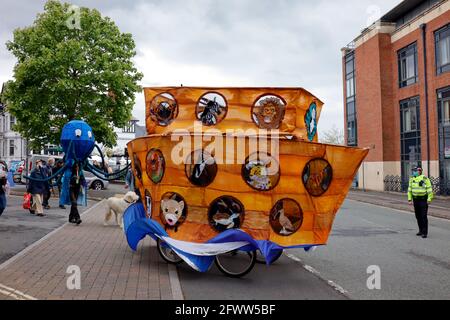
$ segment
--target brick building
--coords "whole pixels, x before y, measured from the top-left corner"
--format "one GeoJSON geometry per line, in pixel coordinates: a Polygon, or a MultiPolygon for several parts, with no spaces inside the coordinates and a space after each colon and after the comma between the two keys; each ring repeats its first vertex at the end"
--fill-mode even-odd
{"type": "Polygon", "coordinates": [[[439,185],[441,193],[450,193],[450,0],[405,0],[368,28],[364,29],[349,46],[343,49],[343,69],[346,143],[351,146],[368,147],[372,148],[367,158],[361,167],[356,182],[359,188],[375,190],[384,190],[389,187],[385,181],[395,176],[402,182],[403,188],[410,175],[412,166],[422,165],[425,175],[435,178],[435,184],[439,185]]]}

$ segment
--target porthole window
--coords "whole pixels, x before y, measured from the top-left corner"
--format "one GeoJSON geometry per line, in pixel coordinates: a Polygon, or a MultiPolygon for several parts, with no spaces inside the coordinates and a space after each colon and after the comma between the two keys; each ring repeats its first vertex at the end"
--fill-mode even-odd
{"type": "Polygon", "coordinates": [[[289,199],[282,199],[275,204],[270,213],[270,224],[273,231],[279,235],[284,236],[289,236],[293,234],[299,230],[303,222],[303,212],[299,204],[295,200],[289,199]]]}
{"type": "Polygon", "coordinates": [[[317,133],[317,106],[315,102],[310,105],[310,106],[308,110],[305,115],[305,125],[307,132],[308,140],[312,142],[317,133]]]}
{"type": "Polygon", "coordinates": [[[328,189],[331,183],[332,179],[333,171],[331,166],[327,160],[321,159],[314,159],[307,163],[303,172],[302,178],[304,186],[310,195],[318,197],[324,194],[328,189]]]}
{"type": "Polygon", "coordinates": [[[140,160],[137,154],[136,153],[133,155],[134,165],[134,172],[135,176],[138,180],[142,182],[142,168],[140,160]]]}
{"type": "Polygon", "coordinates": [[[157,184],[161,182],[163,178],[165,171],[165,159],[161,151],[157,149],[151,149],[148,153],[146,159],[146,171],[149,178],[153,183],[157,184]]]}
{"type": "Polygon", "coordinates": [[[187,206],[185,201],[183,197],[176,193],[165,193],[161,199],[160,208],[160,218],[164,225],[168,228],[175,229],[176,232],[179,226],[185,222],[187,215],[187,206]]]}
{"type": "Polygon", "coordinates": [[[212,92],[204,95],[200,98],[197,104],[196,111],[197,119],[201,121],[205,126],[212,126],[217,124],[221,122],[225,117],[227,113],[228,108],[226,100],[222,95],[218,93],[212,92]]]}
{"type": "Polygon", "coordinates": [[[252,188],[259,191],[268,191],[274,189],[278,183],[280,178],[280,170],[278,162],[275,158],[270,155],[266,153],[258,152],[251,155],[246,159],[245,163],[242,168],[242,176],[245,182],[252,188]]]}
{"type": "Polygon", "coordinates": [[[163,126],[167,126],[171,124],[173,120],[177,117],[178,113],[178,105],[173,95],[166,93],[162,93],[153,99],[150,105],[150,115],[153,121],[155,121],[158,125],[163,126]]]}
{"type": "Polygon", "coordinates": [[[281,98],[277,96],[273,95],[264,95],[258,99],[255,103],[252,108],[252,118],[254,122],[259,128],[264,129],[278,129],[280,126],[285,114],[286,105],[285,101],[281,98]]]}
{"type": "Polygon", "coordinates": [[[203,150],[198,150],[191,153],[188,157],[186,161],[185,167],[185,171],[186,175],[190,182],[196,186],[205,187],[211,184],[214,180],[216,176],[218,168],[215,159],[207,152],[203,150]]]}
{"type": "Polygon", "coordinates": [[[148,218],[151,218],[152,216],[152,198],[150,193],[146,188],[145,193],[145,200],[146,214],[148,218]]]}
{"type": "Polygon", "coordinates": [[[242,203],[234,197],[228,196],[222,196],[211,203],[208,213],[209,222],[213,229],[217,231],[217,232],[221,232],[232,229],[239,229],[243,225],[245,213],[244,207],[242,203]]]}

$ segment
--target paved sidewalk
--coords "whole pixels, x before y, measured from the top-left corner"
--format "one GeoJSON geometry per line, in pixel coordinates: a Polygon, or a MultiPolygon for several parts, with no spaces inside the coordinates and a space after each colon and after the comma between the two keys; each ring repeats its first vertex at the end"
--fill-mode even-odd
{"type": "MultiPolygon", "coordinates": [[[[377,205],[395,209],[408,211],[410,212],[414,212],[413,206],[409,205],[407,199],[407,194],[385,192],[365,191],[353,190],[349,192],[348,199],[377,205]]],[[[450,220],[450,199],[440,198],[433,199],[433,201],[429,208],[429,215],[450,220]]]]}
{"type": "Polygon", "coordinates": [[[162,261],[157,252],[154,241],[147,237],[141,243],[136,254],[128,246],[122,230],[116,226],[103,226],[103,220],[105,209],[105,204],[103,200],[90,209],[82,217],[84,223],[80,226],[66,224],[40,240],[0,266],[0,300],[11,299],[48,299],[52,300],[69,299],[85,299],[89,300],[106,299],[128,300],[169,299],[182,299],[181,291],[176,270],[162,261]],[[74,273],[67,273],[69,266],[79,266],[81,273],[81,290],[71,290],[67,289],[67,282],[74,273]]]}

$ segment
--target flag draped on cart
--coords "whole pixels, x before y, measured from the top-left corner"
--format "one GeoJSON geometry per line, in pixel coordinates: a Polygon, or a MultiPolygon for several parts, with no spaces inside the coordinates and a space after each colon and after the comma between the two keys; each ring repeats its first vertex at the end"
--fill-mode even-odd
{"type": "Polygon", "coordinates": [[[265,240],[255,240],[247,233],[241,230],[237,229],[228,230],[211,239],[205,243],[194,243],[176,240],[171,238],[161,225],[157,221],[147,218],[144,207],[142,203],[137,203],[132,205],[125,211],[123,219],[124,223],[124,230],[127,241],[131,249],[136,251],[139,242],[148,235],[155,240],[161,240],[165,245],[171,249],[192,268],[200,272],[207,272],[210,268],[216,256],[222,254],[235,250],[246,251],[252,251],[259,250],[269,265],[284,249],[302,248],[308,251],[316,246],[313,245],[304,245],[288,247],[280,246],[272,242],[265,240]]]}

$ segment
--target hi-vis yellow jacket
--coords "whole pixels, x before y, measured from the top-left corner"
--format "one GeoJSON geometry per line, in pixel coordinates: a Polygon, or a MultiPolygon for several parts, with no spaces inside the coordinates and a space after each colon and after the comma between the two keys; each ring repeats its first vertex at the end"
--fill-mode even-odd
{"type": "Polygon", "coordinates": [[[416,177],[411,177],[409,182],[408,195],[408,200],[412,202],[413,198],[419,197],[423,197],[427,196],[427,201],[430,202],[433,200],[433,194],[432,185],[429,179],[423,175],[416,177]]]}

